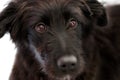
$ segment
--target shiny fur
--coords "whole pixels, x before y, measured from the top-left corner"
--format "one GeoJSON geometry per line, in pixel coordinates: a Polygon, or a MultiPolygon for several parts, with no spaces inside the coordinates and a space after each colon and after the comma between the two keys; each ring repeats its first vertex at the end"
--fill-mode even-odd
{"type": "Polygon", "coordinates": [[[12,72],[9,80],[120,80],[120,10],[120,6],[107,7],[106,10],[98,1],[94,0],[12,0],[8,5],[0,14],[0,38],[7,32],[9,32],[13,41],[16,45],[17,49],[17,53],[16,58],[12,72]],[[63,56],[68,56],[73,54],[77,60],[77,65],[75,69],[71,71],[65,72],[61,71],[57,66],[57,61],[63,56]],[[40,23],[44,23],[47,27],[47,31],[43,33],[37,32],[35,27],[40,23]],[[76,28],[68,27],[69,22],[73,18],[77,23],[76,28]]]}

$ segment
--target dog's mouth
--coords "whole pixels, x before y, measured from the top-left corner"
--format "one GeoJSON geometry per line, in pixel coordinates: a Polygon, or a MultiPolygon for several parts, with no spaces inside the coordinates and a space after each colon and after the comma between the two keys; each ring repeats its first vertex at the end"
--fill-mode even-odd
{"type": "MultiPolygon", "coordinates": [[[[85,74],[84,73],[78,76],[68,75],[67,75],[63,77],[55,78],[54,79],[55,80],[77,80],[75,79],[80,80],[85,80],[84,77],[85,74]]],[[[53,80],[53,79],[52,79],[52,80],[53,80]]]]}
{"type": "Polygon", "coordinates": [[[76,80],[70,75],[66,75],[66,76],[59,78],[55,79],[58,80],[76,80]]]}

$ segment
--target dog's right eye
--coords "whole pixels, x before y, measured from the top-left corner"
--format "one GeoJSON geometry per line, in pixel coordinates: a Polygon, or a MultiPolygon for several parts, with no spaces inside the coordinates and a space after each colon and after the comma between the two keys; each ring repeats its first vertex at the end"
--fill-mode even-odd
{"type": "Polygon", "coordinates": [[[43,33],[47,31],[47,27],[44,23],[40,23],[36,25],[35,26],[35,30],[40,33],[43,33]]]}
{"type": "Polygon", "coordinates": [[[76,19],[72,18],[71,18],[68,23],[68,25],[67,29],[75,29],[77,27],[78,23],[76,19]]]}

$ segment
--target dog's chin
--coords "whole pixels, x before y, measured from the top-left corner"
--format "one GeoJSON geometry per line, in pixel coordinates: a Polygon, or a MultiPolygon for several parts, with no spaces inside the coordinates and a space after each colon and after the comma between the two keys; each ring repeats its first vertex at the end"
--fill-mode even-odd
{"type": "Polygon", "coordinates": [[[67,75],[59,76],[51,76],[53,77],[49,76],[51,77],[50,80],[75,80],[76,78],[75,74],[74,76],[69,74],[65,74],[67,75]]]}
{"type": "MultiPolygon", "coordinates": [[[[59,72],[51,73],[53,72],[47,71],[44,69],[43,68],[43,72],[48,76],[49,80],[76,80],[76,79],[78,76],[83,74],[83,72],[78,72],[68,73],[64,74],[66,73],[63,74],[59,72]]],[[[80,78],[79,77],[79,79],[80,79],[80,78]]],[[[82,80],[83,80],[83,79],[82,78],[82,80]]]]}
{"type": "Polygon", "coordinates": [[[62,77],[55,77],[55,80],[76,80],[70,75],[66,75],[62,77]]]}

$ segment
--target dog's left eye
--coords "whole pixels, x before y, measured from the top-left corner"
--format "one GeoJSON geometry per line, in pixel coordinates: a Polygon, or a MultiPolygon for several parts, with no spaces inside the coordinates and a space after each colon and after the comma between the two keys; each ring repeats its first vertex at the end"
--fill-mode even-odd
{"type": "Polygon", "coordinates": [[[40,33],[43,33],[47,31],[47,27],[44,23],[40,23],[35,26],[35,30],[40,33]]]}
{"type": "Polygon", "coordinates": [[[76,28],[78,24],[77,20],[73,19],[70,19],[68,23],[68,29],[75,29],[76,28]]]}

